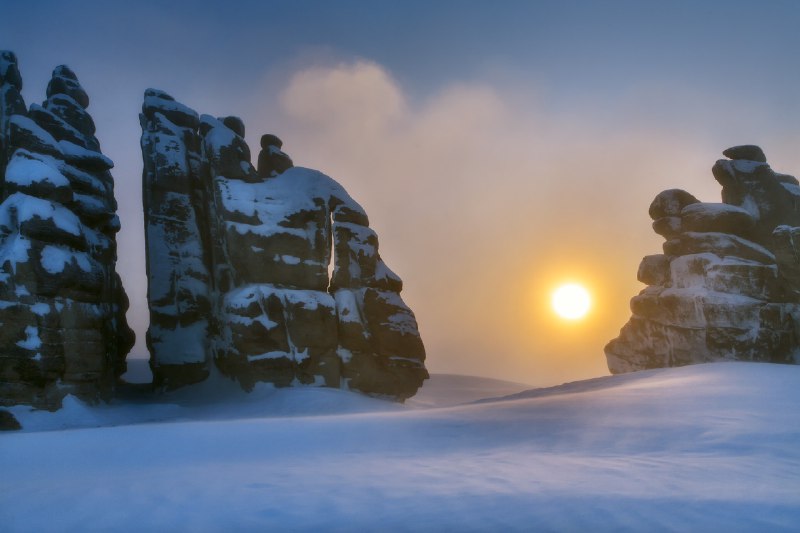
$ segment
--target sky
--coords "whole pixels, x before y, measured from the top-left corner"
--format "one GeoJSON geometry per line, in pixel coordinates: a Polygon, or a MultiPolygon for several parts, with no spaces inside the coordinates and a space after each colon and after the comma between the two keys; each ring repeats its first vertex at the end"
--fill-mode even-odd
{"type": "Polygon", "coordinates": [[[645,287],[635,279],[641,257],[661,252],[662,238],[652,232],[647,207],[659,191],[683,187],[703,201],[720,201],[720,189],[709,171],[724,149],[737,144],[759,144],[777,172],[800,173],[800,61],[800,4],[790,1],[551,1],[324,1],[74,2],[2,0],[0,48],[17,52],[27,104],[42,102],[52,68],[63,63],[74,69],[91,99],[90,108],[104,153],[116,163],[113,171],[121,221],[118,266],[131,302],[128,318],[139,339],[129,357],[146,357],[147,315],[138,114],[146,87],[160,88],[201,113],[241,116],[253,154],[263,133],[277,133],[296,165],[319,169],[339,181],[366,210],[379,237],[381,257],[405,280],[403,296],[418,318],[430,372],[472,374],[542,386],[608,374],[603,349],[629,318],[629,299],[645,287]],[[567,280],[587,285],[594,303],[586,319],[570,322],[556,318],[549,306],[550,292],[567,280]]]}

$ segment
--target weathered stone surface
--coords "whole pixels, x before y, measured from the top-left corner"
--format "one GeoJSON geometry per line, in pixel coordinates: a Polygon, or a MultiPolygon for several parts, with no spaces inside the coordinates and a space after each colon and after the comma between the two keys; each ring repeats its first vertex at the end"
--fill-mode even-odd
{"type": "MultiPolygon", "coordinates": [[[[23,403],[49,409],[59,408],[62,397],[71,393],[89,401],[111,397],[118,376],[125,372],[125,356],[133,344],[133,335],[124,318],[129,303],[115,270],[116,254],[115,233],[120,229],[113,194],[113,180],[107,171],[113,164],[101,152],[94,136],[93,123],[84,108],[89,102],[74,73],[66,67],[57,67],[48,89],[50,107],[33,105],[28,112],[21,106],[3,107],[2,114],[12,109],[11,116],[3,115],[3,186],[0,213],[0,386],[0,405],[23,403]]],[[[6,96],[18,87],[13,77],[4,76],[1,89],[6,96]]]]}
{"type": "Polygon", "coordinates": [[[268,177],[280,174],[293,167],[293,163],[290,157],[281,150],[283,143],[276,135],[270,134],[264,134],[260,142],[262,149],[259,155],[257,166],[258,175],[262,177],[268,177]]]}
{"type": "Polygon", "coordinates": [[[699,202],[686,206],[681,212],[681,230],[685,232],[705,232],[726,233],[746,238],[750,237],[751,230],[755,225],[755,220],[752,215],[742,208],[722,203],[711,203],[699,202]]]}
{"type": "Polygon", "coordinates": [[[147,90],[142,116],[146,198],[145,209],[148,245],[151,368],[169,370],[166,386],[178,386],[202,379],[215,368],[238,381],[247,391],[260,381],[282,386],[311,385],[348,388],[401,400],[413,395],[427,376],[424,365],[425,353],[413,314],[399,296],[403,284],[378,255],[378,240],[362,207],[334,180],[316,171],[294,167],[276,135],[263,135],[258,171],[251,164],[242,121],[236,117],[215,118],[204,114],[195,122],[196,113],[160,91],[147,90]],[[169,245],[192,256],[171,262],[153,251],[169,245]],[[196,305],[201,292],[209,310],[196,305]],[[205,268],[185,269],[186,264],[205,264],[205,268]],[[191,285],[196,290],[179,292],[181,285],[191,285]],[[208,324],[198,322],[202,316],[209,316],[208,324]],[[169,123],[169,115],[181,124],[169,123]]]}
{"type": "Polygon", "coordinates": [[[141,139],[143,158],[143,200],[146,217],[145,227],[150,323],[147,335],[147,346],[151,353],[151,365],[155,385],[170,389],[208,378],[210,357],[207,342],[211,301],[210,257],[204,247],[199,223],[208,217],[200,176],[200,139],[195,129],[199,123],[198,115],[161,91],[147,89],[140,119],[143,131],[141,139]]]}
{"type": "Polygon", "coordinates": [[[786,176],[775,173],[767,163],[744,160],[718,160],[712,169],[714,176],[722,186],[722,199],[724,203],[740,207],[750,213],[755,220],[752,237],[758,243],[768,243],[775,228],[780,225],[800,226],[800,187],[786,176]]]}
{"type": "Polygon", "coordinates": [[[22,88],[22,79],[18,70],[17,59],[14,53],[9,51],[0,51],[0,176],[5,175],[5,165],[10,155],[9,150],[9,123],[12,116],[26,114],[26,107],[20,92],[22,88]]]}
{"type": "Polygon", "coordinates": [[[49,98],[56,94],[69,96],[80,106],[85,109],[89,106],[89,99],[88,95],[78,81],[77,77],[73,71],[64,64],[55,68],[47,88],[47,97],[49,98]]]}
{"type": "Polygon", "coordinates": [[[701,203],[684,191],[668,190],[657,196],[650,208],[656,232],[666,237],[663,255],[646,256],[639,267],[638,278],[649,286],[631,300],[632,318],[605,348],[609,368],[613,373],[730,359],[800,364],[800,255],[795,244],[800,231],[800,188],[793,177],[774,173],[769,167],[759,147],[740,146],[724,151],[732,160],[719,160],[713,167],[713,174],[723,187],[723,204],[701,203]]]}
{"type": "Polygon", "coordinates": [[[728,158],[734,160],[745,160],[761,162],[766,162],[767,160],[763,151],[759,146],[753,145],[741,145],[729,148],[723,151],[723,155],[728,158]]]}
{"type": "Polygon", "coordinates": [[[649,215],[654,220],[664,217],[672,217],[679,216],[685,206],[699,202],[694,196],[687,192],[679,189],[670,189],[662,192],[657,195],[649,207],[649,215]]]}
{"type": "Polygon", "coordinates": [[[670,239],[679,235],[681,231],[681,218],[677,216],[666,216],[655,219],[652,224],[654,232],[668,239],[670,239]]]}
{"type": "Polygon", "coordinates": [[[800,227],[794,227],[782,225],[775,228],[773,232],[773,246],[780,275],[787,292],[792,301],[800,301],[800,227]]]}
{"type": "Polygon", "coordinates": [[[663,243],[664,254],[674,256],[704,253],[713,253],[721,257],[737,257],[767,264],[775,263],[775,257],[769,250],[755,243],[730,234],[715,232],[684,232],[676,238],[663,243]]]}
{"type": "Polygon", "coordinates": [[[670,262],[668,257],[662,254],[645,256],[641,262],[637,274],[637,280],[648,285],[662,285],[668,280],[670,273],[670,262]]]}

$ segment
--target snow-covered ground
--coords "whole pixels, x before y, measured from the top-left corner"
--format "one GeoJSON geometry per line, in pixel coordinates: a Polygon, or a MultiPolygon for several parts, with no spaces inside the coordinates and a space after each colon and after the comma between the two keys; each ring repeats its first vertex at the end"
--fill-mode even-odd
{"type": "MultiPolygon", "coordinates": [[[[263,387],[247,398],[221,381],[210,384],[207,401],[196,401],[181,393],[161,397],[157,401],[90,408],[70,399],[59,414],[39,413],[18,407],[13,410],[27,430],[0,434],[0,530],[5,531],[622,531],[743,531],[798,530],[800,519],[800,366],[741,363],[720,363],[600,378],[553,388],[522,392],[508,398],[450,407],[432,407],[474,397],[466,393],[468,378],[435,378],[417,400],[403,406],[336,390],[307,388],[274,390],[263,387]],[[433,389],[450,387],[452,395],[433,389]]],[[[510,391],[518,385],[471,378],[475,389],[510,391]]]]}

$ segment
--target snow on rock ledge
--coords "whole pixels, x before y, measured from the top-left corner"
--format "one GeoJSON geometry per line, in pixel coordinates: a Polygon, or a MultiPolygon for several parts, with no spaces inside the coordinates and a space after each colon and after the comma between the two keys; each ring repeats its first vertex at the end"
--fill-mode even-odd
{"type": "Polygon", "coordinates": [[[401,299],[402,281],[380,260],[377,237],[363,208],[333,179],[315,170],[295,167],[276,135],[262,135],[257,169],[253,167],[241,118],[199,115],[161,90],[147,89],[141,115],[144,167],[145,217],[151,325],[147,336],[156,385],[173,388],[205,380],[214,367],[234,378],[248,391],[259,381],[284,386],[303,384],[350,388],[371,394],[403,400],[413,395],[428,375],[424,365],[425,353],[413,313],[401,299]]]}
{"type": "Polygon", "coordinates": [[[742,360],[800,364],[800,188],[795,177],[775,173],[766,162],[763,151],[757,146],[745,145],[731,148],[722,153],[731,160],[718,160],[711,171],[722,186],[722,204],[700,202],[687,192],[673,189],[659,193],[650,208],[654,231],[665,237],[664,254],[645,256],[639,267],[638,279],[649,286],[631,300],[632,318],[605,348],[609,369],[614,373],[722,360],[742,360]]]}
{"type": "Polygon", "coordinates": [[[133,344],[133,333],[126,324],[127,299],[116,271],[116,233],[119,229],[111,175],[107,172],[114,164],[100,152],[92,120],[86,110],[90,100],[73,72],[65,66],[56,67],[47,89],[47,100],[27,110],[19,93],[22,83],[13,52],[0,52],[0,169],[2,173],[2,201],[0,205],[0,405],[27,404],[46,409],[58,409],[64,396],[71,393],[89,401],[110,398],[118,376],[125,372],[125,356],[133,344]]]}

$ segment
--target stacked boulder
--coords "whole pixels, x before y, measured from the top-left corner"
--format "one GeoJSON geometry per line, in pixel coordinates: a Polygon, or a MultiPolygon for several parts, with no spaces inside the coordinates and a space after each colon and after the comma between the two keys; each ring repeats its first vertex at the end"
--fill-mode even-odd
{"type": "Polygon", "coordinates": [[[201,381],[208,376],[207,354],[208,350],[206,338],[209,325],[210,301],[210,263],[201,239],[199,221],[208,217],[200,174],[200,140],[197,131],[199,117],[195,112],[177,103],[168,94],[150,89],[146,94],[140,121],[142,126],[141,146],[144,157],[143,201],[146,217],[145,228],[150,325],[147,334],[147,346],[152,354],[159,354],[151,362],[156,383],[179,383],[201,381]]]}
{"type": "Polygon", "coordinates": [[[667,190],[657,196],[649,208],[654,230],[664,237],[663,254],[646,256],[639,266],[638,279],[649,286],[631,300],[632,318],[605,348],[609,369],[613,373],[722,360],[737,360],[800,363],[800,255],[794,244],[800,234],[800,191],[796,178],[774,172],[769,166],[761,149],[751,145],[733,147],[722,153],[730,159],[718,160],[711,171],[722,186],[722,203],[704,203],[682,190],[667,190]]]}
{"type": "Polygon", "coordinates": [[[113,191],[112,162],[101,152],[92,117],[86,111],[90,100],[73,72],[66,66],[56,67],[47,88],[47,99],[40,105],[32,104],[27,111],[20,93],[22,84],[14,54],[0,51],[0,168],[2,172],[2,202],[0,206],[0,385],[0,404],[24,403],[48,409],[58,408],[64,395],[71,393],[90,401],[109,398],[118,377],[125,371],[125,357],[135,340],[125,318],[128,302],[116,270],[116,234],[120,228],[113,191]]]}
{"type": "Polygon", "coordinates": [[[257,169],[252,166],[242,121],[236,117],[199,116],[164,93],[148,89],[142,113],[146,236],[151,324],[147,339],[156,383],[169,389],[203,380],[215,368],[237,380],[247,391],[260,381],[282,386],[305,384],[347,388],[402,400],[413,395],[427,376],[424,364],[425,354],[414,315],[401,298],[402,281],[383,264],[378,252],[378,241],[365,212],[337,182],[317,171],[295,167],[275,135],[263,135],[257,169]]]}

